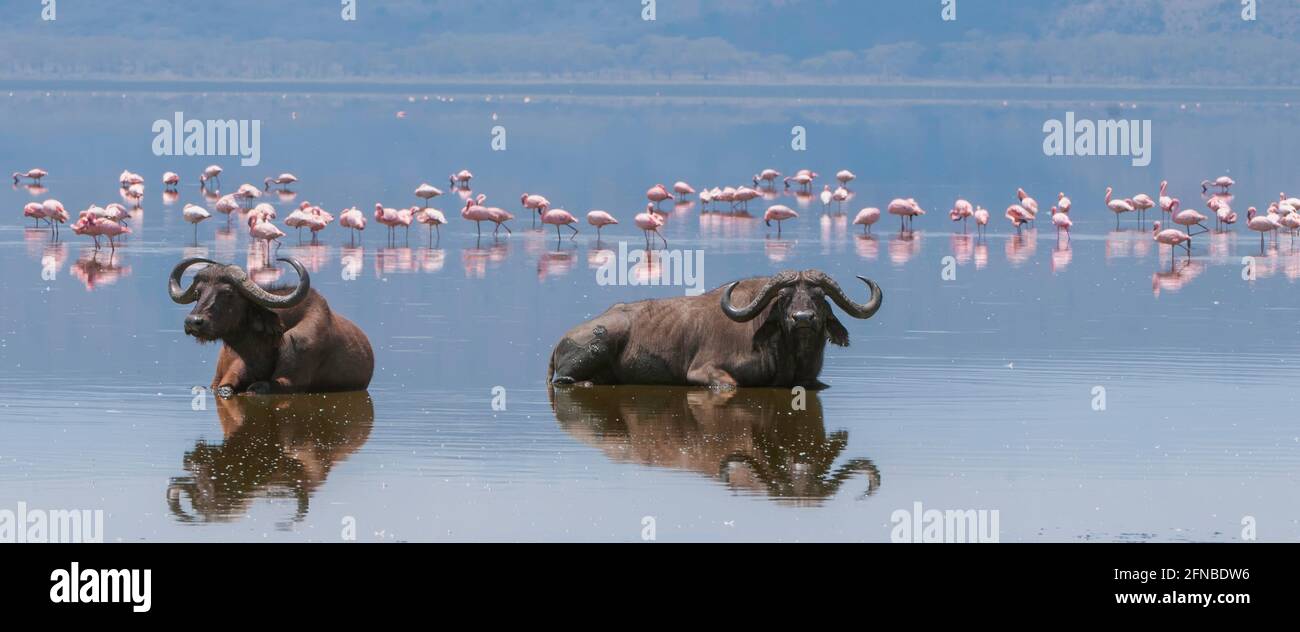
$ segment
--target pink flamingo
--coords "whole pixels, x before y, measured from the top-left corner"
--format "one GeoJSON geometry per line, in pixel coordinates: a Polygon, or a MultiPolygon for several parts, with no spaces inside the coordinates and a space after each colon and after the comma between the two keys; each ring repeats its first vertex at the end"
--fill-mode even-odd
{"type": "Polygon", "coordinates": [[[919,207],[915,199],[911,198],[904,199],[900,198],[895,198],[889,204],[887,208],[888,213],[896,215],[900,217],[900,231],[909,229],[914,217],[920,215],[924,215],[925,211],[919,207]]]}
{"type": "Polygon", "coordinates": [[[784,180],[785,188],[789,189],[791,181],[799,185],[804,192],[810,192],[810,186],[818,175],[808,170],[802,170],[792,176],[786,177],[784,180]]]}
{"type": "Polygon", "coordinates": [[[1202,232],[1208,232],[1208,228],[1202,223],[1208,219],[1205,215],[1193,209],[1179,210],[1180,206],[1180,200],[1174,199],[1171,209],[1173,216],[1172,221],[1176,224],[1185,226],[1189,237],[1193,236],[1190,232],[1191,226],[1199,226],[1203,229],[1202,232]]]}
{"type": "Polygon", "coordinates": [[[471,181],[475,176],[468,170],[461,170],[461,171],[454,173],[449,176],[449,181],[453,189],[459,188],[468,189],[471,181]]]}
{"type": "Polygon", "coordinates": [[[24,217],[30,217],[37,221],[36,222],[34,227],[39,228],[39,222],[43,220],[48,221],[45,216],[44,208],[42,204],[38,202],[27,203],[24,207],[23,212],[24,217]]]}
{"type": "MultiPolygon", "coordinates": [[[[1215,213],[1216,221],[1216,228],[1222,229],[1222,225],[1231,225],[1236,223],[1238,216],[1227,202],[1217,197],[1214,197],[1207,201],[1207,206],[1215,213]]],[[[1173,208],[1171,204],[1171,213],[1173,208]]]]}
{"type": "Polygon", "coordinates": [[[60,224],[66,223],[69,217],[67,212],[61,202],[55,199],[47,199],[42,203],[42,207],[45,219],[50,223],[53,234],[57,240],[60,224]]]}
{"type": "Polygon", "coordinates": [[[1018,204],[1013,204],[1008,207],[1004,215],[1016,228],[1019,234],[1023,225],[1032,221],[1033,217],[1028,210],[1018,204]]]}
{"type": "Polygon", "coordinates": [[[1107,206],[1116,216],[1116,228],[1119,229],[1119,219],[1121,213],[1129,212],[1133,212],[1135,208],[1132,200],[1112,200],[1113,187],[1107,187],[1105,198],[1105,202],[1107,206]]]}
{"type": "Polygon", "coordinates": [[[1230,177],[1225,175],[1212,180],[1204,180],[1202,183],[1203,193],[1207,193],[1210,186],[1215,186],[1220,188],[1222,192],[1226,193],[1236,182],[1230,177]]]}
{"type": "Polygon", "coordinates": [[[759,187],[761,183],[765,184],[767,188],[771,189],[774,188],[776,180],[781,177],[781,173],[774,169],[768,168],[762,170],[760,173],[755,175],[753,179],[753,183],[755,187],[759,187]]]}
{"type": "Polygon", "coordinates": [[[493,234],[495,237],[501,228],[505,228],[508,234],[512,234],[511,229],[504,223],[514,219],[514,215],[499,207],[488,207],[488,209],[491,219],[496,225],[493,234]]]}
{"type": "Polygon", "coordinates": [[[309,202],[305,201],[300,204],[298,208],[291,212],[284,221],[287,227],[296,229],[298,233],[298,240],[301,244],[301,229],[305,226],[309,226],[312,220],[310,210],[311,206],[309,202]]]}
{"type": "Polygon", "coordinates": [[[220,187],[220,181],[219,177],[223,170],[219,165],[210,165],[203,170],[199,178],[201,186],[201,188],[206,188],[208,180],[209,181],[215,180],[217,186],[220,187]]]}
{"type": "Polygon", "coordinates": [[[183,209],[182,216],[184,220],[194,226],[194,241],[197,245],[197,229],[199,223],[210,218],[211,214],[205,209],[199,206],[192,204],[186,204],[183,209]]]}
{"type": "Polygon", "coordinates": [[[1070,230],[1072,226],[1072,221],[1067,213],[1060,212],[1059,207],[1052,207],[1052,221],[1056,228],[1058,240],[1062,230],[1066,231],[1067,241],[1070,236],[1070,230]]]}
{"type": "Polygon", "coordinates": [[[570,239],[574,239],[579,232],[575,225],[578,221],[572,214],[565,210],[561,209],[547,209],[540,219],[544,225],[555,225],[557,233],[557,240],[561,237],[560,226],[567,225],[573,232],[570,239]]]}
{"type": "Polygon", "coordinates": [[[826,207],[833,201],[834,195],[829,185],[825,185],[823,191],[819,194],[819,198],[822,204],[823,210],[823,214],[826,210],[826,207]]]}
{"type": "Polygon", "coordinates": [[[1145,194],[1138,194],[1131,198],[1134,207],[1139,213],[1139,221],[1144,221],[1145,211],[1156,206],[1156,202],[1149,196],[1145,194]]]}
{"type": "Polygon", "coordinates": [[[417,220],[421,223],[429,226],[430,244],[432,248],[433,238],[433,234],[436,228],[440,241],[440,226],[446,223],[446,217],[439,209],[426,207],[417,215],[417,220]]]}
{"type": "Polygon", "coordinates": [[[1248,208],[1247,217],[1247,226],[1249,229],[1260,233],[1261,237],[1261,251],[1263,251],[1265,245],[1264,240],[1264,233],[1278,230],[1278,224],[1266,217],[1256,215],[1258,210],[1253,206],[1248,208]]]}
{"type": "Polygon", "coordinates": [[[437,188],[427,183],[421,183],[414,192],[416,197],[422,199],[424,202],[423,208],[427,208],[430,200],[439,196],[442,195],[443,192],[437,188]]]}
{"type": "Polygon", "coordinates": [[[1172,207],[1174,198],[1167,195],[1168,181],[1163,179],[1160,184],[1160,191],[1158,201],[1162,212],[1172,214],[1172,207]]]}
{"type": "Polygon", "coordinates": [[[1022,188],[1018,188],[1017,195],[1021,206],[1029,212],[1031,222],[1035,218],[1039,209],[1038,204],[1035,199],[1029,196],[1022,188]]]}
{"type": "Polygon", "coordinates": [[[981,206],[977,206],[973,215],[976,221],[977,227],[977,231],[982,235],[986,231],[990,218],[989,212],[981,206]]]}
{"type": "Polygon", "coordinates": [[[233,194],[227,194],[218,199],[215,205],[215,210],[227,216],[227,223],[229,223],[231,214],[241,208],[233,194]]]}
{"type": "Polygon", "coordinates": [[[601,229],[605,226],[619,224],[618,220],[609,213],[602,210],[592,210],[586,215],[587,222],[591,225],[596,227],[598,240],[599,243],[600,237],[601,229]]]}
{"type": "Polygon", "coordinates": [[[656,212],[660,212],[660,206],[663,201],[669,200],[673,200],[673,197],[662,184],[657,184],[646,191],[646,197],[650,202],[654,204],[656,212]]]}
{"type": "Polygon", "coordinates": [[[744,186],[736,188],[731,196],[733,204],[733,210],[735,210],[735,205],[740,204],[744,212],[748,213],[748,202],[761,196],[757,190],[744,186]]]}
{"type": "Polygon", "coordinates": [[[798,217],[798,213],[788,207],[781,205],[773,205],[767,209],[764,215],[764,219],[765,225],[770,226],[771,221],[776,221],[778,225],[778,236],[780,236],[783,221],[791,220],[798,217]]]}
{"type": "Polygon", "coordinates": [[[676,181],[673,187],[675,192],[679,197],[678,199],[684,200],[688,196],[696,193],[696,190],[687,183],[683,181],[676,181]]]}
{"type": "Polygon", "coordinates": [[[535,229],[536,221],[546,209],[550,207],[550,202],[544,196],[533,194],[523,193],[520,198],[521,204],[526,210],[530,211],[533,220],[532,224],[535,229]]]}
{"type": "Polygon", "coordinates": [[[845,169],[838,172],[837,171],[836,178],[842,186],[847,188],[850,182],[856,179],[856,175],[849,170],[845,169]]]}
{"type": "Polygon", "coordinates": [[[466,204],[461,213],[462,218],[469,221],[475,221],[478,232],[478,236],[481,237],[481,221],[494,221],[492,213],[482,204],[486,199],[486,194],[480,194],[476,197],[466,200],[466,204]]]}
{"type": "Polygon", "coordinates": [[[272,252],[271,242],[276,241],[278,250],[278,240],[286,235],[268,219],[262,213],[250,213],[247,223],[249,227],[250,237],[255,241],[266,241],[266,255],[264,260],[266,264],[270,264],[272,252]]]}
{"type": "Polygon", "coordinates": [[[1067,214],[1069,213],[1072,206],[1072,201],[1062,192],[1058,192],[1058,202],[1057,207],[1060,212],[1067,214]]]}
{"type": "Polygon", "coordinates": [[[296,183],[298,179],[294,174],[286,172],[274,177],[269,177],[264,179],[264,191],[268,191],[272,183],[280,186],[282,190],[286,190],[289,185],[296,183]]]}
{"type": "Polygon", "coordinates": [[[661,238],[665,249],[668,243],[659,230],[664,224],[664,218],[657,214],[654,209],[653,204],[647,204],[645,212],[638,214],[634,217],[634,224],[643,231],[646,241],[646,250],[649,251],[651,247],[651,243],[649,235],[652,232],[661,238]]]}
{"type": "Polygon", "coordinates": [[[970,202],[964,199],[957,199],[949,213],[950,219],[954,222],[961,221],[963,224],[963,233],[966,233],[967,223],[967,219],[974,215],[974,210],[970,202]]]}
{"type": "Polygon", "coordinates": [[[175,190],[174,189],[178,186],[180,181],[180,177],[177,173],[168,171],[163,174],[162,181],[166,188],[175,190]]]}
{"type": "Polygon", "coordinates": [[[405,228],[405,234],[406,242],[409,243],[409,229],[413,222],[415,214],[419,209],[415,207],[409,208],[396,209],[396,222],[394,226],[401,226],[405,228]]]}
{"type": "Polygon", "coordinates": [[[1171,248],[1181,246],[1185,248],[1190,257],[1191,252],[1191,237],[1184,233],[1175,229],[1171,229],[1161,230],[1161,222],[1157,221],[1153,225],[1153,239],[1159,243],[1171,246],[1171,248]]]}
{"type": "Polygon", "coordinates": [[[395,228],[400,222],[397,210],[389,207],[383,207],[381,203],[376,203],[374,217],[377,222],[385,226],[389,229],[389,243],[392,244],[395,238],[395,228]]]}
{"type": "Polygon", "coordinates": [[[12,174],[13,178],[13,182],[16,186],[21,179],[25,178],[33,181],[38,184],[40,184],[41,179],[47,176],[48,172],[46,170],[38,168],[34,168],[24,172],[15,172],[12,174]]]}
{"type": "Polygon", "coordinates": [[[854,225],[864,225],[864,234],[869,234],[872,226],[880,220],[881,216],[881,212],[879,208],[873,207],[868,207],[860,210],[853,221],[854,225]]]}
{"type": "Polygon", "coordinates": [[[364,231],[366,227],[367,221],[363,213],[354,207],[352,207],[341,212],[339,221],[341,226],[349,229],[354,243],[357,231],[364,231]]]}

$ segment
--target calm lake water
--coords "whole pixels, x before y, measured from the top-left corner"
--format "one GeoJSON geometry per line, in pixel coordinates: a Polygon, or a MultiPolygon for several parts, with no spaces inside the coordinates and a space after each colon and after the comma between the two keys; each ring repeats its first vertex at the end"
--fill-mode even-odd
{"type": "Polygon", "coordinates": [[[1115,92],[978,90],[816,93],[547,89],[377,90],[372,94],[150,91],[100,86],[94,91],[19,85],[0,91],[0,151],[6,171],[44,167],[47,192],[4,186],[0,240],[0,508],[103,509],[105,540],[340,540],[352,520],[360,541],[528,540],[641,540],[647,515],[659,540],[889,541],[895,509],[997,509],[1001,541],[1240,540],[1243,518],[1253,517],[1262,541],[1300,538],[1300,425],[1296,424],[1300,245],[1285,234],[1264,244],[1244,226],[1245,209],[1300,191],[1300,181],[1278,140],[1300,134],[1297,93],[1161,92],[1148,102],[1114,101],[1115,92]],[[884,308],[868,322],[846,319],[853,345],[828,348],[822,380],[832,386],[793,411],[789,391],[614,387],[548,390],[546,360],[562,332],[616,302],[681,295],[684,288],[598,284],[596,270],[612,251],[645,244],[631,221],[651,184],[742,185],[764,167],[819,170],[816,192],[843,167],[859,174],[844,216],[814,200],[778,199],[802,213],[778,234],[759,220],[702,212],[698,204],[673,211],[663,232],[672,249],[703,250],[705,287],[786,269],[825,269],[860,301],[866,294],[853,275],[871,276],[885,290],[884,308]],[[314,246],[290,233],[279,253],[303,259],[330,305],[366,330],[376,351],[377,372],[368,394],[214,399],[191,390],[210,383],[219,347],[198,345],[182,333],[183,307],[166,296],[166,274],[185,255],[257,265],[245,231],[217,216],[199,226],[197,243],[180,213],[184,203],[205,203],[196,176],[207,163],[222,164],[224,191],[288,170],[300,177],[296,198],[268,196],[284,216],[304,199],[330,210],[415,204],[411,191],[423,180],[446,189],[448,172],[471,169],[475,194],[517,213],[512,236],[476,238],[453,192],[433,201],[451,220],[432,247],[422,226],[390,247],[375,223],[356,245],[335,225],[314,246]],[[1233,205],[1244,218],[1230,231],[1197,237],[1190,257],[1155,245],[1148,225],[1126,216],[1119,230],[1102,200],[1106,188],[1155,196],[1162,178],[1187,207],[1205,209],[1198,182],[1226,173],[1238,179],[1233,205]],[[20,216],[23,203],[54,197],[72,212],[120,200],[117,178],[124,168],[145,175],[147,191],[130,236],[113,255],[64,229],[59,241],[20,216]],[[1044,157],[1042,124],[1069,111],[1081,118],[1151,119],[1154,131],[1151,166],[1134,168],[1127,157],[1044,157]],[[260,119],[261,165],[241,168],[236,157],[154,157],[152,123],[178,112],[192,119],[260,119]],[[599,243],[585,222],[576,240],[533,229],[516,201],[527,190],[579,215],[599,207],[622,219],[599,243]],[[1019,236],[1000,216],[1022,186],[1047,208],[1060,190],[1074,199],[1073,239],[1058,241],[1049,221],[1019,236]],[[866,236],[848,223],[859,207],[885,207],[892,197],[915,197],[929,212],[905,235],[888,215],[866,236]],[[984,239],[962,234],[945,213],[959,195],[990,209],[995,219],[984,239]],[[159,179],[169,169],[184,177],[177,197],[165,199],[159,179]],[[793,126],[807,130],[807,152],[790,150],[793,126]],[[492,127],[506,129],[506,151],[492,151],[492,127]]]}

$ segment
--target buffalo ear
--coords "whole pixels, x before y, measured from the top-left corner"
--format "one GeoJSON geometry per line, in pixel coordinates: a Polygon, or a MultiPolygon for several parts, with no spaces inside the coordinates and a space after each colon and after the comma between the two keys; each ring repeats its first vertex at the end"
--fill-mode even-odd
{"type": "Polygon", "coordinates": [[[849,333],[842,323],[832,314],[828,314],[826,321],[826,331],[828,339],[832,344],[843,347],[849,346],[849,333]]]}

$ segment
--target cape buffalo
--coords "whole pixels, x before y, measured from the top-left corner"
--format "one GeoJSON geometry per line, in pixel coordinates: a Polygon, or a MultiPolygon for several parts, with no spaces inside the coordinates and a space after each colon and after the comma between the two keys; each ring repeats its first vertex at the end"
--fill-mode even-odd
{"type": "Polygon", "coordinates": [[[240,267],[191,257],[177,264],[169,277],[169,292],[173,301],[182,304],[197,303],[184,322],[184,332],[202,342],[223,341],[211,387],[219,396],[228,397],[239,392],[268,393],[321,392],[365,390],[372,378],[374,363],[373,353],[366,335],[349,320],[331,311],[325,299],[310,287],[309,274],[300,262],[291,258],[279,259],[295,268],[301,281],[294,287],[263,288],[252,281],[240,267]],[[209,264],[196,273],[189,289],[181,290],[180,279],[190,266],[200,263],[209,264]]]}
{"type": "Polygon", "coordinates": [[[591,383],[596,384],[702,385],[723,388],[756,386],[826,388],[818,379],[822,366],[825,343],[848,346],[850,334],[834,315],[826,299],[834,301],[848,316],[867,320],[881,307],[882,294],[876,283],[859,276],[872,293],[865,304],[849,299],[835,281],[819,270],[785,271],[773,276],[740,280],[698,296],[651,300],[615,305],[599,316],[567,332],[554,349],[547,379],[557,384],[591,383]]]}

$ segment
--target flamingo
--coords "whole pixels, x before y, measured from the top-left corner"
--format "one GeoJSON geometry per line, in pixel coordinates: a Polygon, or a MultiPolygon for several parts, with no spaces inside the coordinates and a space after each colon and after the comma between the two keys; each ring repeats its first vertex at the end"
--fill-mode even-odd
{"type": "Polygon", "coordinates": [[[298,178],[294,174],[286,172],[274,177],[265,178],[264,183],[264,191],[268,191],[271,184],[280,185],[281,190],[287,190],[288,185],[298,182],[298,178]]]}
{"type": "Polygon", "coordinates": [[[339,218],[340,225],[349,229],[354,241],[357,231],[364,231],[367,221],[363,213],[354,207],[352,207],[341,212],[339,218]]]}
{"type": "Polygon", "coordinates": [[[436,228],[440,241],[440,226],[446,223],[445,215],[439,210],[435,208],[429,208],[427,206],[419,212],[415,219],[421,223],[429,226],[430,244],[431,248],[433,239],[433,234],[436,228]]]}
{"type": "Polygon", "coordinates": [[[110,244],[110,250],[115,252],[116,247],[115,238],[132,232],[130,228],[125,224],[109,220],[95,218],[93,221],[93,231],[98,235],[107,237],[110,244]]]}
{"type": "Polygon", "coordinates": [[[1162,180],[1160,186],[1160,191],[1158,201],[1162,212],[1172,214],[1172,210],[1173,198],[1167,195],[1167,190],[1168,184],[1167,180],[1162,180]]]}
{"type": "Polygon", "coordinates": [[[880,220],[881,216],[880,209],[875,207],[868,207],[860,210],[853,221],[854,225],[864,225],[864,234],[870,233],[871,226],[880,220]]]}
{"type": "Polygon", "coordinates": [[[733,209],[735,204],[741,204],[743,211],[748,212],[748,201],[758,198],[761,194],[757,191],[748,187],[742,186],[735,189],[732,195],[733,209]]]}
{"type": "Polygon", "coordinates": [[[194,242],[197,243],[197,228],[199,223],[210,218],[211,214],[205,209],[199,206],[192,204],[186,204],[183,209],[182,216],[185,221],[194,225],[194,242]]]}
{"type": "Polygon", "coordinates": [[[1174,199],[1171,207],[1171,211],[1173,215],[1172,221],[1176,224],[1185,226],[1189,237],[1193,236],[1190,232],[1191,226],[1199,226],[1203,229],[1202,232],[1208,232],[1208,229],[1203,224],[1208,218],[1203,214],[1193,209],[1180,210],[1180,200],[1174,199]]]}
{"type": "Polygon", "coordinates": [[[215,205],[215,210],[227,216],[228,223],[232,213],[240,208],[240,207],[233,194],[227,194],[218,199],[215,205]]]}
{"type": "Polygon", "coordinates": [[[591,225],[596,227],[598,240],[599,243],[600,237],[600,232],[603,227],[609,225],[615,225],[619,223],[617,219],[607,212],[602,210],[592,210],[586,216],[587,222],[591,225]]]}
{"type": "Polygon", "coordinates": [[[1105,199],[1105,203],[1110,210],[1116,214],[1116,228],[1119,228],[1119,218],[1121,213],[1130,212],[1134,211],[1134,203],[1130,200],[1112,200],[1113,187],[1107,187],[1105,199]]]}
{"type": "Polygon", "coordinates": [[[389,229],[389,243],[391,244],[394,239],[394,228],[399,222],[397,210],[389,207],[383,207],[381,203],[376,203],[374,216],[376,221],[389,229]]]}
{"type": "Polygon", "coordinates": [[[144,186],[140,183],[135,183],[128,186],[125,196],[133,202],[135,208],[140,208],[141,202],[144,195],[144,186]]]}
{"type": "Polygon", "coordinates": [[[55,199],[47,199],[41,204],[46,221],[50,224],[52,233],[57,239],[59,225],[65,223],[68,219],[68,214],[61,202],[55,199]]]}
{"type": "Polygon", "coordinates": [[[784,180],[785,187],[790,189],[790,183],[793,182],[799,185],[804,192],[809,192],[811,184],[818,175],[808,170],[802,170],[792,176],[786,177],[784,180]]]}
{"type": "Polygon", "coordinates": [[[1067,213],[1062,212],[1055,205],[1052,209],[1052,221],[1056,228],[1058,240],[1062,229],[1066,232],[1067,240],[1070,236],[1070,230],[1072,226],[1072,221],[1067,213]]]}
{"type": "Polygon", "coordinates": [[[24,207],[23,212],[24,217],[32,217],[36,222],[34,227],[39,228],[39,222],[46,219],[43,205],[39,202],[27,203],[24,207]]]}
{"type": "MultiPolygon", "coordinates": [[[[543,214],[540,221],[545,225],[555,225],[557,233],[557,240],[561,237],[560,228],[561,225],[567,225],[573,232],[570,239],[574,239],[579,232],[575,225],[578,221],[572,214],[565,210],[561,209],[548,209],[543,214]]],[[[654,205],[648,205],[649,208],[654,205]]]]}
{"type": "Polygon", "coordinates": [[[269,265],[271,258],[271,242],[276,241],[278,250],[278,240],[285,236],[282,230],[275,226],[270,219],[258,212],[250,213],[247,223],[249,227],[250,237],[255,241],[266,241],[266,253],[265,262],[269,265]]]}
{"type": "Polygon", "coordinates": [[[1017,204],[1013,204],[1008,207],[1004,215],[1016,228],[1019,234],[1022,226],[1032,221],[1033,217],[1028,210],[1021,205],[1017,204]]]}
{"type": "Polygon", "coordinates": [[[696,193],[695,189],[693,188],[687,183],[683,181],[677,181],[673,186],[674,192],[678,195],[678,199],[683,200],[690,195],[696,193]]]}
{"type": "Polygon", "coordinates": [[[1072,201],[1062,192],[1058,192],[1058,202],[1057,207],[1060,211],[1062,213],[1068,214],[1072,206],[1072,201]]]}
{"type": "Polygon", "coordinates": [[[823,208],[823,213],[825,213],[827,207],[833,199],[834,195],[829,185],[825,185],[823,191],[819,195],[823,208]]]}
{"type": "Polygon", "coordinates": [[[1208,192],[1208,188],[1211,186],[1215,186],[1220,188],[1222,192],[1226,193],[1236,182],[1230,177],[1225,175],[1212,180],[1204,180],[1202,183],[1203,193],[1208,192]]]}
{"type": "Polygon", "coordinates": [[[1189,256],[1191,252],[1191,237],[1183,232],[1172,229],[1161,230],[1161,222],[1157,221],[1153,223],[1153,238],[1156,242],[1171,246],[1171,248],[1181,246],[1185,248],[1189,256]]]}
{"type": "Polygon", "coordinates": [[[504,223],[514,219],[514,215],[499,207],[488,207],[488,209],[491,219],[496,225],[493,235],[496,236],[501,228],[505,228],[508,234],[512,234],[511,229],[504,223]]]}
{"type": "Polygon", "coordinates": [[[494,221],[492,215],[486,206],[482,205],[486,198],[486,194],[479,194],[478,196],[467,200],[465,205],[461,212],[462,218],[469,221],[475,221],[478,232],[478,236],[481,237],[481,221],[494,221]]]}
{"type": "Polygon", "coordinates": [[[954,222],[961,221],[963,224],[963,233],[966,233],[967,222],[968,218],[974,215],[974,211],[970,202],[964,199],[957,199],[949,213],[950,219],[954,222]]]}
{"type": "Polygon", "coordinates": [[[846,169],[840,171],[836,174],[836,178],[842,186],[847,188],[850,182],[856,179],[856,175],[852,172],[846,169]]]}
{"type": "Polygon", "coordinates": [[[656,212],[660,212],[660,204],[666,200],[673,200],[673,197],[662,184],[657,184],[646,191],[646,197],[650,202],[654,204],[656,212]]]}
{"type": "Polygon", "coordinates": [[[763,170],[754,176],[754,184],[756,187],[760,185],[760,182],[765,183],[769,189],[774,188],[776,180],[781,177],[781,173],[774,169],[769,168],[763,170]]]}
{"type": "MultiPolygon", "coordinates": [[[[699,192],[699,197],[701,201],[701,207],[702,211],[709,211],[709,205],[713,200],[713,192],[709,189],[704,189],[699,192]]],[[[755,186],[758,186],[756,177],[755,186]]]]}
{"type": "Polygon", "coordinates": [[[200,177],[201,188],[206,188],[206,183],[211,180],[215,180],[218,187],[220,187],[220,182],[219,177],[223,170],[219,165],[210,165],[203,170],[200,177]]]}
{"type": "Polygon", "coordinates": [[[179,185],[180,179],[180,175],[174,172],[168,171],[163,174],[162,181],[166,189],[174,190],[179,185]]]}
{"type": "Polygon", "coordinates": [[[1248,208],[1247,213],[1247,227],[1251,230],[1261,233],[1261,252],[1264,248],[1264,234],[1278,229],[1278,224],[1266,217],[1257,215],[1257,209],[1253,206],[1248,208]]]}
{"type": "Polygon", "coordinates": [[[1300,213],[1294,210],[1285,214],[1278,220],[1282,228],[1287,229],[1288,234],[1290,234],[1293,240],[1300,229],[1300,213]]]}
{"type": "Polygon", "coordinates": [[[284,221],[285,225],[298,231],[298,240],[301,244],[301,228],[310,225],[311,221],[311,215],[310,210],[311,206],[309,202],[304,201],[294,210],[288,215],[284,221]]]}
{"type": "Polygon", "coordinates": [[[900,198],[896,198],[891,201],[887,207],[888,213],[900,216],[900,231],[909,228],[915,216],[924,215],[925,211],[919,207],[915,199],[911,198],[904,199],[900,198]]]}
{"type": "Polygon", "coordinates": [[[834,191],[832,196],[834,201],[838,202],[839,213],[843,214],[843,210],[844,203],[851,198],[851,194],[849,190],[843,186],[839,186],[834,191]]]}
{"type": "Polygon", "coordinates": [[[409,208],[396,209],[396,219],[394,227],[399,226],[405,227],[405,232],[406,242],[409,243],[409,229],[413,222],[415,214],[419,209],[415,207],[409,208]]]}
{"type": "Polygon", "coordinates": [[[459,188],[468,189],[470,181],[475,177],[469,170],[461,170],[461,171],[454,173],[449,176],[449,180],[452,189],[459,188]]]}
{"type": "Polygon", "coordinates": [[[124,206],[118,203],[111,203],[102,209],[98,207],[91,207],[99,210],[96,216],[121,223],[126,222],[130,215],[124,206]]]}
{"type": "Polygon", "coordinates": [[[659,231],[660,227],[664,226],[664,221],[663,217],[656,213],[653,204],[647,204],[645,212],[637,214],[634,218],[634,224],[643,231],[646,241],[646,251],[650,250],[651,244],[649,234],[653,232],[661,238],[665,249],[667,246],[667,241],[659,231]]]}
{"type": "Polygon", "coordinates": [[[437,188],[427,183],[421,183],[414,192],[415,196],[423,200],[424,204],[423,208],[427,208],[430,200],[439,196],[442,195],[443,192],[437,188]]]}
{"type": "Polygon", "coordinates": [[[1020,201],[1020,205],[1030,213],[1030,221],[1033,221],[1039,209],[1038,204],[1035,199],[1029,196],[1022,188],[1018,188],[1017,192],[1017,196],[1020,201]]]}
{"type": "Polygon", "coordinates": [[[1156,207],[1156,202],[1149,196],[1145,194],[1137,194],[1131,199],[1135,208],[1139,213],[1139,221],[1142,221],[1146,210],[1156,207]]]}
{"type": "Polygon", "coordinates": [[[982,234],[985,232],[990,219],[990,215],[988,211],[981,206],[977,206],[973,215],[976,221],[978,231],[982,234]]]}
{"type": "MultiPolygon", "coordinates": [[[[1228,225],[1235,224],[1238,218],[1236,214],[1228,203],[1217,197],[1213,197],[1207,202],[1207,206],[1214,212],[1216,217],[1216,227],[1221,228],[1224,224],[1228,225]]],[[[1171,213],[1173,208],[1171,204],[1171,213]]]]}
{"type": "Polygon", "coordinates": [[[773,205],[767,209],[764,215],[764,219],[765,225],[770,226],[771,221],[776,221],[778,225],[778,236],[780,236],[783,221],[791,220],[798,217],[798,213],[788,207],[781,205],[773,205]]]}
{"type": "Polygon", "coordinates": [[[533,220],[533,227],[536,227],[536,220],[546,209],[550,207],[550,202],[545,197],[540,195],[527,193],[526,192],[521,195],[521,205],[527,210],[529,210],[533,220]]]}
{"type": "Polygon", "coordinates": [[[48,172],[46,170],[39,168],[34,168],[23,172],[14,172],[12,175],[14,184],[17,185],[21,179],[29,179],[33,181],[37,184],[40,184],[41,179],[47,176],[48,172]]]}

